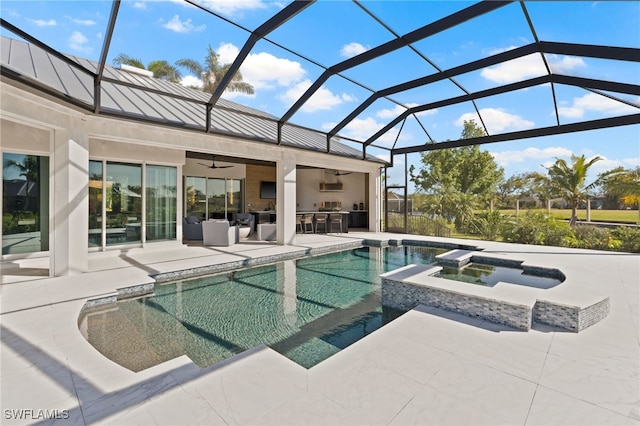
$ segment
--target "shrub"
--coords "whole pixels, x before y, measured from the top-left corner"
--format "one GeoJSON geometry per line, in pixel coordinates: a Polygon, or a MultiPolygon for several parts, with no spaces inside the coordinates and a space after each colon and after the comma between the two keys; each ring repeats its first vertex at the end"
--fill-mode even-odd
{"type": "Polygon", "coordinates": [[[611,250],[615,248],[616,243],[612,239],[610,231],[607,229],[589,225],[579,225],[574,227],[574,234],[577,241],[577,247],[589,249],[606,250],[611,250]]]}
{"type": "Polygon", "coordinates": [[[505,224],[503,228],[503,238],[509,242],[525,244],[544,244],[544,230],[546,227],[546,221],[548,220],[544,214],[537,212],[528,211],[525,215],[519,216],[505,224]]]}
{"type": "Polygon", "coordinates": [[[566,246],[573,236],[571,227],[566,223],[547,217],[543,212],[529,211],[523,215],[518,217],[511,221],[505,223],[502,228],[503,237],[506,241],[515,243],[545,245],[566,246]]]}
{"type": "Polygon", "coordinates": [[[618,227],[611,231],[611,235],[620,242],[619,250],[623,251],[635,253],[640,253],[640,228],[624,227],[618,227]]]}
{"type": "Polygon", "coordinates": [[[472,222],[472,229],[484,239],[489,240],[497,240],[500,235],[500,233],[504,220],[499,211],[487,211],[475,217],[472,222]]]}

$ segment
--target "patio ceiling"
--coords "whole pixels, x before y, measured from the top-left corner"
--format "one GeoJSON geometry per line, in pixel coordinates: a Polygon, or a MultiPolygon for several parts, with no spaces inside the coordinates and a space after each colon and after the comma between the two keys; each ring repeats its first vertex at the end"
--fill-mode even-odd
{"type": "MultiPolygon", "coordinates": [[[[199,16],[213,36],[223,31],[228,39],[244,40],[228,70],[213,93],[194,95],[194,91],[179,91],[169,85],[151,87],[140,80],[115,77],[107,72],[109,59],[120,53],[112,45],[118,40],[133,37],[119,22],[133,11],[116,0],[106,10],[104,4],[86,3],[109,17],[105,23],[103,45],[93,67],[76,57],[63,54],[62,50],[2,19],[3,34],[8,32],[38,47],[91,77],[94,91],[79,99],[21,74],[2,60],[2,74],[30,84],[93,112],[149,120],[142,115],[112,108],[101,96],[105,86],[112,85],[141,91],[169,102],[193,103],[203,122],[192,122],[153,117],[168,124],[214,133],[224,133],[217,111],[237,112],[261,121],[267,136],[241,128],[240,134],[278,144],[286,143],[287,135],[307,129],[326,139],[326,151],[331,153],[338,144],[361,152],[362,158],[410,153],[639,124],[640,120],[640,38],[630,34],[627,46],[607,43],[606,33],[615,29],[604,18],[596,40],[575,40],[560,31],[552,31],[563,24],[557,20],[586,19],[579,10],[582,2],[575,2],[576,16],[554,16],[554,2],[485,1],[476,3],[450,2],[443,8],[431,9],[428,2],[336,2],[296,1],[276,10],[269,6],[248,15],[218,10],[215,2],[187,0],[182,4],[170,2],[176,13],[185,14],[185,3],[193,16],[199,16]],[[288,91],[287,102],[261,115],[255,97],[234,97],[234,103],[222,98],[234,74],[265,51],[283,61],[304,63],[309,80],[288,91]],[[464,139],[439,131],[438,123],[448,113],[476,118],[486,133],[484,137],[464,139]],[[621,105],[593,115],[569,115],[566,110],[572,96],[592,94],[621,105]],[[371,38],[363,48],[340,62],[326,52],[336,50],[333,42],[348,45],[360,28],[371,38]],[[475,31],[495,31],[494,46],[470,45],[455,54],[462,34],[472,39],[475,31]],[[526,124],[513,127],[496,126],[492,114],[508,105],[526,124]],[[491,72],[510,67],[527,68],[514,79],[489,78],[491,72]],[[335,101],[334,108],[317,108],[317,99],[329,92],[350,102],[335,101]],[[602,66],[596,75],[588,75],[588,67],[570,67],[566,64],[592,61],[602,66]],[[333,22],[316,22],[315,16],[324,16],[331,10],[333,22]],[[527,118],[537,113],[542,103],[547,113],[541,118],[527,118]],[[386,111],[376,123],[370,120],[375,111],[386,111]],[[406,11],[405,19],[397,20],[399,7],[406,11]],[[312,34],[302,43],[295,34],[312,34]],[[544,38],[556,34],[562,35],[559,40],[544,38]],[[397,68],[396,63],[412,64],[397,68]]],[[[130,31],[159,31],[151,22],[130,31]]],[[[277,60],[268,72],[279,73],[277,60]]],[[[123,52],[137,58],[140,52],[123,52]]]]}

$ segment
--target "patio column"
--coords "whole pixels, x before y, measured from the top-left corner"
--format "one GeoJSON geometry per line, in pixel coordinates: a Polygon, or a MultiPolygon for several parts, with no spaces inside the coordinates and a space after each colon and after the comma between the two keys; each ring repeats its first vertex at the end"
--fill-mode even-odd
{"type": "Polygon", "coordinates": [[[380,232],[380,228],[381,216],[383,211],[381,207],[382,202],[381,199],[382,196],[381,191],[381,181],[380,172],[376,173],[369,172],[368,175],[368,223],[369,231],[374,232],[380,232]]]}
{"type": "Polygon", "coordinates": [[[276,162],[277,193],[276,198],[277,203],[276,207],[277,223],[277,243],[281,245],[290,245],[295,243],[296,233],[296,160],[294,154],[283,153],[283,157],[276,162]]]}
{"type": "Polygon", "coordinates": [[[587,222],[591,222],[591,199],[589,198],[587,198],[586,215],[586,220],[587,222]]]}
{"type": "Polygon", "coordinates": [[[81,121],[71,119],[67,129],[58,129],[54,130],[53,153],[53,168],[50,175],[53,179],[53,201],[52,206],[53,218],[52,243],[50,249],[50,276],[66,276],[88,271],[88,169],[89,159],[88,138],[81,121]]]}

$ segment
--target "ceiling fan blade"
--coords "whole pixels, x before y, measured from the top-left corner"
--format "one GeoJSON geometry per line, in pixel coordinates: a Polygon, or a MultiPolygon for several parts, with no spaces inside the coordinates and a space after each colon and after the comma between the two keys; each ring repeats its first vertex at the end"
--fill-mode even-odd
{"type": "Polygon", "coordinates": [[[215,165],[215,161],[213,161],[211,165],[206,164],[202,163],[197,163],[199,164],[212,169],[228,168],[235,167],[231,165],[221,166],[217,166],[215,165]]]}

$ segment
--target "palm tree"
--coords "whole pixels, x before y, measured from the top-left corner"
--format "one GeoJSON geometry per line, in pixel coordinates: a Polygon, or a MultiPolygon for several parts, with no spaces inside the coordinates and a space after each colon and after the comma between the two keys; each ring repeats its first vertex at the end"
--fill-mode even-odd
{"type": "MultiPolygon", "coordinates": [[[[176,61],[176,65],[183,67],[202,79],[203,83],[201,90],[209,93],[213,93],[229,69],[232,64],[221,64],[219,60],[219,55],[213,50],[211,46],[208,46],[207,54],[205,58],[205,65],[191,59],[183,59],[176,61]]],[[[254,87],[243,81],[242,75],[239,70],[233,77],[226,89],[230,91],[248,94],[254,94],[254,87]]]]}
{"type": "Polygon", "coordinates": [[[4,166],[6,168],[17,168],[19,171],[19,176],[23,176],[25,179],[25,201],[22,210],[27,211],[28,210],[29,194],[31,187],[31,183],[37,183],[39,175],[39,162],[37,156],[27,155],[22,162],[10,159],[5,161],[4,166]]]}
{"type": "Polygon", "coordinates": [[[602,174],[601,179],[607,187],[609,192],[621,198],[625,204],[637,204],[639,216],[638,219],[638,223],[640,223],[640,167],[636,167],[635,169],[628,169],[618,168],[602,174]]]}
{"type": "Polygon", "coordinates": [[[146,68],[141,60],[129,56],[123,53],[122,53],[113,60],[114,65],[120,65],[124,64],[143,69],[153,72],[153,77],[175,83],[179,83],[182,77],[178,68],[170,64],[165,60],[159,60],[151,61],[146,68]]]}
{"type": "Polygon", "coordinates": [[[585,199],[585,194],[587,190],[597,185],[598,180],[588,185],[585,184],[588,170],[593,164],[602,159],[601,157],[597,156],[587,162],[585,155],[579,156],[571,155],[571,166],[564,159],[556,159],[555,163],[547,169],[551,184],[556,189],[567,199],[571,206],[572,214],[570,221],[570,225],[574,225],[577,220],[577,208],[579,203],[585,199]]]}

